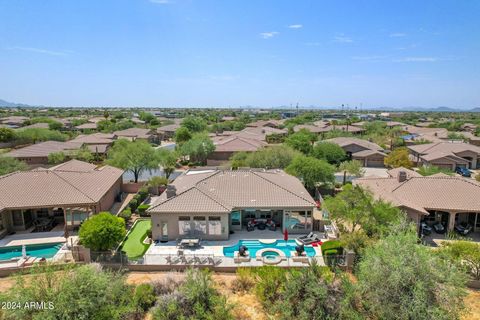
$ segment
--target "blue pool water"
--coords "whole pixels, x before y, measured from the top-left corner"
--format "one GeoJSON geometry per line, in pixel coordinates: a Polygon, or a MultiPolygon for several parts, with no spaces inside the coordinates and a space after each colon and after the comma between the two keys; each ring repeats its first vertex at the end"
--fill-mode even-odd
{"type": "MultiPolygon", "coordinates": [[[[234,251],[238,251],[241,245],[247,246],[250,257],[256,257],[256,251],[266,248],[274,248],[283,251],[287,257],[291,256],[290,252],[295,250],[296,244],[295,240],[287,240],[289,241],[282,240],[278,240],[274,243],[270,244],[264,244],[257,240],[240,240],[236,245],[223,248],[223,252],[224,256],[229,257],[234,257],[234,251]]],[[[307,256],[311,257],[315,256],[315,251],[313,247],[306,246],[305,249],[307,256]]]]}
{"type": "MultiPolygon", "coordinates": [[[[63,245],[63,243],[47,243],[49,244],[44,244],[26,245],[26,251],[27,255],[39,258],[52,258],[60,249],[63,245]]],[[[22,257],[22,246],[13,246],[9,247],[0,247],[0,260],[9,260],[9,259],[22,257]]]]}

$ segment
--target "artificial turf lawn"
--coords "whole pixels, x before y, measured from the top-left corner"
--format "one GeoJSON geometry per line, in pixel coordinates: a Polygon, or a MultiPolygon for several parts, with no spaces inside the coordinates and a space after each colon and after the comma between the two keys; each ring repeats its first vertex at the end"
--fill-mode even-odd
{"type": "Polygon", "coordinates": [[[124,243],[121,249],[126,252],[129,259],[134,259],[142,257],[150,245],[144,244],[143,241],[145,238],[148,230],[151,229],[151,219],[141,219],[136,222],[124,243]]]}

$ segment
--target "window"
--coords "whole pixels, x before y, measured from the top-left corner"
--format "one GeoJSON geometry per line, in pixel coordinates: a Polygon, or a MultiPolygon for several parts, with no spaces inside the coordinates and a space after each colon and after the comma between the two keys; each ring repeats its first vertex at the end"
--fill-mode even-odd
{"type": "Polygon", "coordinates": [[[192,232],[191,231],[190,217],[179,217],[179,222],[178,220],[179,228],[179,235],[188,235],[192,232]]]}
{"type": "Polygon", "coordinates": [[[194,234],[197,235],[203,235],[207,234],[207,228],[206,217],[204,216],[194,216],[193,219],[193,226],[194,234]]]}
{"type": "Polygon", "coordinates": [[[290,230],[305,230],[306,228],[310,229],[311,227],[311,214],[310,212],[300,211],[285,211],[286,217],[286,227],[290,230]],[[307,222],[309,222],[309,224],[307,227],[307,222]]]}
{"type": "Polygon", "coordinates": [[[208,233],[211,235],[220,235],[222,234],[221,219],[220,217],[209,217],[208,220],[208,233]]]}

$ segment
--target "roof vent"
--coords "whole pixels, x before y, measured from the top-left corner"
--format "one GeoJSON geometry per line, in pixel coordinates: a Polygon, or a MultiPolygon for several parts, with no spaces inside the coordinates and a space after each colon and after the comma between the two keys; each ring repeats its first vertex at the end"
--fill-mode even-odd
{"type": "Polygon", "coordinates": [[[398,182],[401,182],[399,183],[406,181],[407,179],[407,172],[405,171],[399,171],[398,176],[398,182]]]}

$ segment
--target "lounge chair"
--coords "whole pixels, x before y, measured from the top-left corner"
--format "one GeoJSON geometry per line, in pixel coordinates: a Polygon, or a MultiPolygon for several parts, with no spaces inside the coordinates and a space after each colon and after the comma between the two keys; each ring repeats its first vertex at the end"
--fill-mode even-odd
{"type": "Polygon", "coordinates": [[[180,262],[181,258],[178,256],[173,256],[173,257],[169,255],[166,259],[169,264],[175,264],[179,262],[180,262]]]}
{"type": "Polygon", "coordinates": [[[311,244],[315,242],[317,242],[321,240],[317,235],[312,232],[307,236],[305,237],[300,237],[296,239],[298,243],[299,242],[301,243],[299,244],[307,245],[311,244]]]}
{"type": "Polygon", "coordinates": [[[200,264],[207,264],[208,262],[208,257],[203,256],[199,257],[200,256],[195,256],[195,263],[200,264]]]}
{"type": "Polygon", "coordinates": [[[312,232],[309,233],[309,234],[305,236],[301,236],[297,238],[298,240],[302,241],[302,240],[311,238],[316,235],[312,232]]]}

